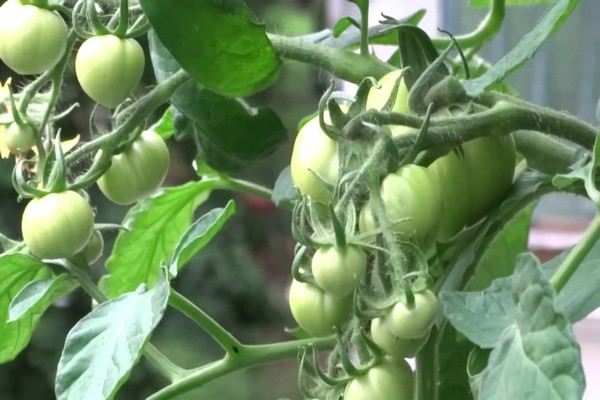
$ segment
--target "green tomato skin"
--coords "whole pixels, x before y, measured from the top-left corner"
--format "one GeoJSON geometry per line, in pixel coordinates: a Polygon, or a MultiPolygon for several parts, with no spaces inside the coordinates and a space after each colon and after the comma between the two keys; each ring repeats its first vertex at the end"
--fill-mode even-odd
{"type": "Polygon", "coordinates": [[[340,326],[349,318],[350,314],[351,297],[342,298],[331,295],[317,287],[310,284],[293,280],[289,292],[289,303],[291,312],[298,325],[309,334],[314,337],[322,337],[334,334],[334,326],[340,326]]]}
{"type": "MultiPolygon", "coordinates": [[[[120,205],[128,205],[147,197],[158,189],[164,180],[169,167],[169,152],[164,140],[156,133],[152,131],[144,131],[125,151],[112,157],[111,164],[108,170],[98,179],[97,184],[104,195],[113,202],[120,205]]],[[[96,155],[98,159],[100,152],[96,155]]]]}
{"type": "MultiPolygon", "coordinates": [[[[400,168],[397,172],[387,175],[383,180],[380,188],[387,220],[394,223],[394,231],[405,240],[409,239],[426,251],[433,245],[439,226],[442,214],[442,202],[437,179],[427,168],[412,164],[408,164],[400,168]]],[[[361,211],[359,218],[359,228],[362,233],[373,232],[376,228],[375,221],[372,210],[372,206],[369,202],[361,211]]]]}
{"type": "MultiPolygon", "coordinates": [[[[302,194],[308,196],[311,200],[319,203],[328,204],[332,199],[332,194],[311,171],[315,172],[332,184],[337,183],[339,170],[338,148],[337,143],[329,137],[323,131],[320,126],[318,115],[305,124],[300,130],[295,140],[291,157],[290,168],[293,184],[302,194]]],[[[328,120],[328,114],[325,114],[326,120],[328,120]]]]}
{"type": "Polygon", "coordinates": [[[388,312],[387,317],[388,326],[391,332],[396,336],[402,339],[417,339],[421,338],[427,334],[433,324],[437,312],[438,304],[437,298],[433,292],[428,290],[414,294],[415,300],[413,307],[409,308],[401,301],[397,302],[388,312]]]}
{"type": "Polygon", "coordinates": [[[80,252],[86,245],[92,237],[94,217],[92,209],[86,200],[76,192],[70,191],[52,193],[40,198],[35,198],[27,204],[22,217],[22,232],[25,243],[32,254],[43,259],[68,258],[80,252]]]}
{"type": "Polygon", "coordinates": [[[332,246],[327,246],[319,248],[313,256],[311,265],[313,275],[318,286],[326,292],[337,297],[345,297],[353,293],[357,283],[363,278],[366,272],[367,260],[366,253],[359,247],[351,245],[344,248],[339,248],[332,246]]]}
{"type": "Polygon", "coordinates": [[[0,9],[0,57],[8,67],[21,75],[31,75],[40,74],[54,67],[66,52],[68,29],[64,21],[58,13],[31,5],[22,5],[18,0],[8,0],[0,9]]]}
{"type": "Polygon", "coordinates": [[[7,127],[3,128],[3,140],[10,151],[14,154],[21,154],[26,153],[31,150],[35,143],[35,132],[33,127],[29,124],[22,126],[20,126],[13,122],[7,127]]]}
{"type": "Polygon", "coordinates": [[[387,320],[382,317],[372,320],[371,325],[371,335],[374,343],[376,344],[391,357],[400,359],[409,358],[414,358],[427,342],[431,332],[430,328],[425,335],[416,339],[402,339],[392,333],[388,325],[387,320]]]}
{"type": "Polygon", "coordinates": [[[144,70],[145,62],[143,50],[135,39],[122,39],[113,35],[102,35],[89,38],[83,43],[77,53],[75,64],[75,69],[78,80],[85,93],[96,102],[108,108],[114,108],[128,98],[140,82],[144,70]]]}
{"type": "MultiPolygon", "coordinates": [[[[377,85],[371,88],[367,97],[366,105],[366,109],[371,109],[382,110],[385,105],[392,94],[393,88],[401,74],[402,70],[396,70],[386,74],[378,81],[377,85]]],[[[410,110],[408,103],[408,90],[403,78],[399,84],[397,94],[391,110],[393,112],[409,114],[410,110]]]]}
{"type": "Polygon", "coordinates": [[[414,373],[406,361],[402,359],[396,359],[389,357],[384,357],[381,363],[369,369],[367,373],[350,381],[346,387],[343,399],[346,400],[413,400],[414,390],[414,373]]]}
{"type": "Polygon", "coordinates": [[[81,253],[87,262],[89,264],[93,264],[99,259],[102,254],[104,246],[104,241],[100,231],[95,230],[93,233],[91,238],[84,248],[81,253]]]}

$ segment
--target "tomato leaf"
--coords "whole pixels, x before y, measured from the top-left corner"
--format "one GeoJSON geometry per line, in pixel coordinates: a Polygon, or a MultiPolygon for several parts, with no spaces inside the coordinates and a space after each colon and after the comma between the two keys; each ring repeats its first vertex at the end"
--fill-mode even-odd
{"type": "Polygon", "coordinates": [[[169,293],[169,286],[163,270],[162,276],[150,291],[143,285],[134,292],[127,293],[101,304],[74,326],[67,336],[63,353],[57,368],[55,387],[57,400],[86,399],[112,399],[119,388],[127,379],[131,370],[142,354],[143,348],[154,329],[161,320],[167,305],[169,293]]]}
{"type": "Polygon", "coordinates": [[[159,135],[165,140],[174,135],[175,130],[173,122],[173,109],[170,107],[165,110],[165,111],[159,120],[153,125],[148,129],[155,132],[159,135]]]}
{"type": "Polygon", "coordinates": [[[63,273],[52,277],[48,279],[32,281],[20,290],[11,302],[9,307],[8,320],[9,323],[15,321],[38,311],[40,305],[43,309],[47,308],[55,301],[70,293],[78,287],[77,281],[72,278],[70,274],[63,273]]]}
{"type": "Polygon", "coordinates": [[[178,187],[168,188],[132,207],[125,217],[122,225],[129,230],[120,231],[115,242],[112,253],[107,262],[106,267],[109,274],[103,277],[100,284],[108,298],[113,298],[119,295],[133,290],[141,284],[153,285],[158,277],[160,272],[161,264],[167,261],[176,247],[181,237],[190,225],[192,215],[197,206],[207,199],[213,186],[211,182],[192,182],[178,187]]]}
{"type": "Polygon", "coordinates": [[[543,276],[538,260],[528,253],[519,259],[515,274],[511,280],[511,297],[515,299],[515,322],[503,331],[498,344],[491,354],[488,364],[481,377],[480,398],[488,400],[535,398],[553,400],[578,400],[582,398],[585,385],[585,381],[581,363],[579,346],[574,336],[571,325],[566,318],[554,309],[554,290],[543,276]],[[527,382],[527,384],[515,384],[515,382],[527,382]]]}
{"type": "Polygon", "coordinates": [[[472,96],[476,96],[480,94],[488,87],[504,79],[521,66],[526,61],[532,57],[549,36],[557,30],[578,4],[580,0],[558,0],[548,10],[535,27],[527,34],[523,37],[517,45],[482,76],[472,80],[463,80],[462,83],[468,95],[472,96]]]}
{"type": "Polygon", "coordinates": [[[35,306],[35,312],[30,312],[22,318],[13,322],[7,322],[11,302],[23,288],[33,281],[48,279],[52,276],[52,271],[37,259],[20,253],[0,255],[0,363],[4,363],[12,360],[27,346],[43,312],[49,304],[35,306]]]}
{"type": "Polygon", "coordinates": [[[298,194],[293,184],[292,180],[290,167],[288,166],[281,171],[275,183],[272,193],[271,199],[275,205],[279,206],[280,204],[294,201],[298,198],[298,194]]]}
{"type": "Polygon", "coordinates": [[[174,278],[180,269],[196,254],[209,243],[214,236],[221,230],[224,225],[235,212],[235,202],[229,201],[225,208],[217,208],[212,210],[205,214],[193,223],[181,238],[172,255],[169,264],[169,272],[174,278]]]}
{"type": "MultiPolygon", "coordinates": [[[[287,140],[287,130],[275,112],[267,108],[251,108],[241,100],[225,97],[205,89],[200,89],[193,81],[189,81],[179,88],[171,98],[171,102],[184,117],[174,112],[173,119],[176,137],[192,137],[206,162],[214,169],[225,172],[234,172],[247,168],[271,154],[287,140]]],[[[153,65],[159,82],[181,69],[155,35],[150,34],[149,38],[151,51],[153,55],[153,65]]]]}
{"type": "MultiPolygon", "coordinates": [[[[505,0],[505,6],[523,6],[539,4],[549,4],[553,2],[552,0],[505,0]]],[[[469,0],[469,5],[473,7],[487,7],[491,5],[492,0],[469,0]]]]}
{"type": "Polygon", "coordinates": [[[354,18],[348,17],[343,17],[336,22],[332,30],[332,33],[333,37],[337,38],[347,29],[351,26],[354,26],[360,29],[360,25],[354,18]]]}
{"type": "Polygon", "coordinates": [[[192,75],[197,82],[205,88],[225,96],[235,97],[249,95],[267,87],[277,80],[280,62],[271,43],[266,34],[265,26],[258,23],[254,15],[242,0],[230,0],[226,1],[206,0],[200,2],[193,0],[178,0],[175,8],[169,1],[159,0],[141,0],[140,3],[146,16],[160,40],[182,67],[192,75]]]}

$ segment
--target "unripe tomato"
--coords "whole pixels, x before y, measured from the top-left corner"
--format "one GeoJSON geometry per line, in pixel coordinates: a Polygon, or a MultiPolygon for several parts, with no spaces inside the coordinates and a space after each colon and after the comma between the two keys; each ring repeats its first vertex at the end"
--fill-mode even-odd
{"type": "Polygon", "coordinates": [[[371,334],[373,341],[377,345],[390,356],[396,358],[414,358],[427,342],[431,332],[430,328],[424,336],[416,339],[402,339],[392,333],[388,326],[387,319],[380,317],[371,321],[371,334]]]}
{"type": "Polygon", "coordinates": [[[298,325],[310,335],[316,337],[322,337],[334,334],[334,327],[342,325],[350,315],[351,297],[343,298],[334,296],[308,283],[303,283],[293,279],[289,292],[289,303],[291,312],[298,325]]]}
{"type": "MultiPolygon", "coordinates": [[[[124,205],[131,204],[148,196],[157,190],[162,183],[168,170],[169,162],[169,152],[164,140],[156,133],[152,131],[144,131],[125,151],[112,157],[110,168],[98,179],[97,184],[104,195],[116,204],[124,205]]],[[[96,155],[98,159],[100,152],[96,155]]]]}
{"type": "Polygon", "coordinates": [[[33,127],[29,124],[20,126],[13,122],[3,130],[3,140],[10,151],[14,154],[20,154],[27,153],[35,144],[35,132],[33,127]]]}
{"type": "Polygon", "coordinates": [[[103,35],[92,37],[86,40],[78,50],[75,62],[76,75],[81,86],[85,93],[96,102],[108,108],[114,108],[129,97],[140,81],[144,69],[145,61],[143,50],[135,39],[122,39],[113,35],[103,35]]]}
{"type": "Polygon", "coordinates": [[[318,249],[313,256],[311,266],[313,275],[317,284],[327,293],[339,297],[345,297],[353,293],[358,281],[364,277],[366,271],[367,261],[366,253],[359,247],[353,245],[349,245],[344,248],[340,248],[332,246],[325,246],[318,249]]]}
{"type": "Polygon", "coordinates": [[[66,49],[68,32],[65,22],[58,13],[31,5],[23,5],[17,0],[8,0],[0,9],[0,57],[9,68],[22,75],[40,74],[54,67],[64,55],[66,49]]]}
{"type": "Polygon", "coordinates": [[[312,201],[328,204],[332,199],[332,194],[311,171],[315,172],[333,185],[335,185],[338,179],[339,168],[338,151],[337,143],[329,137],[323,131],[320,126],[318,115],[305,124],[299,131],[295,141],[291,157],[291,163],[290,167],[292,180],[294,184],[302,194],[308,196],[312,201]]]}
{"type": "MultiPolygon", "coordinates": [[[[384,107],[391,95],[395,84],[401,74],[402,70],[396,70],[386,74],[378,81],[377,85],[371,88],[367,97],[366,109],[373,109],[380,110],[384,107]]],[[[396,98],[390,111],[408,114],[410,110],[408,103],[408,89],[403,79],[401,79],[396,96],[396,98]]]]}
{"type": "Polygon", "coordinates": [[[86,245],[92,237],[94,217],[91,207],[85,199],[78,193],[71,191],[52,193],[40,198],[35,198],[27,204],[22,217],[22,230],[24,241],[31,253],[40,258],[53,259],[70,257],[80,252],[86,245]]]}
{"type": "MultiPolygon", "coordinates": [[[[405,240],[411,240],[426,251],[434,242],[442,213],[442,202],[437,180],[427,168],[412,164],[408,164],[400,168],[397,172],[387,175],[383,180],[380,188],[387,221],[393,222],[394,231],[405,240]]],[[[359,227],[362,234],[374,231],[376,227],[371,205],[367,204],[360,213],[359,220],[359,227]]]]}
{"type": "Polygon", "coordinates": [[[404,303],[400,301],[395,304],[389,311],[387,317],[387,324],[391,332],[398,337],[402,339],[419,339],[426,335],[433,324],[437,312],[438,302],[434,293],[428,290],[422,292],[414,293],[414,305],[410,308],[404,303]]]}
{"type": "Polygon", "coordinates": [[[369,369],[367,373],[350,381],[346,387],[343,399],[346,400],[413,400],[414,388],[414,373],[406,361],[402,359],[396,359],[389,357],[384,357],[381,363],[369,369]]]}
{"type": "Polygon", "coordinates": [[[100,232],[96,230],[93,233],[91,238],[84,248],[81,252],[88,264],[92,264],[98,260],[102,254],[104,243],[103,238],[100,232]]]}

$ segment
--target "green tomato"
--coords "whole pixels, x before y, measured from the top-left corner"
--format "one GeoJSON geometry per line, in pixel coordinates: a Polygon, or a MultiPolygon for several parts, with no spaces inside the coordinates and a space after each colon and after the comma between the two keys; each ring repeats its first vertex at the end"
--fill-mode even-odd
{"type": "Polygon", "coordinates": [[[96,102],[108,108],[114,108],[130,96],[139,83],[144,70],[145,62],[143,50],[136,40],[130,38],[122,39],[113,35],[102,35],[92,37],[86,40],[78,50],[75,62],[75,69],[78,80],[85,93],[96,102]]]}
{"type": "Polygon", "coordinates": [[[313,285],[293,280],[289,292],[289,303],[291,312],[298,325],[310,335],[316,337],[322,337],[334,334],[334,327],[343,325],[350,316],[351,297],[343,298],[337,297],[330,294],[313,285]]]}
{"type": "Polygon", "coordinates": [[[318,115],[305,124],[300,130],[295,140],[291,157],[290,167],[292,180],[294,185],[302,194],[307,196],[313,201],[326,204],[332,201],[332,194],[311,171],[313,171],[318,174],[328,182],[335,186],[338,179],[339,168],[338,151],[337,143],[325,134],[320,126],[318,115]]]}
{"type": "Polygon", "coordinates": [[[313,256],[311,266],[313,275],[318,286],[327,293],[339,297],[345,297],[353,293],[357,283],[364,277],[366,271],[367,261],[367,257],[365,252],[359,247],[351,245],[344,248],[340,248],[332,246],[325,246],[318,249],[313,256]]]}
{"type": "Polygon", "coordinates": [[[401,301],[397,302],[388,312],[387,317],[387,326],[394,335],[402,339],[417,339],[421,338],[427,334],[433,324],[437,312],[438,302],[434,293],[428,290],[422,292],[414,293],[414,305],[410,308],[401,301]]]}
{"type": "MultiPolygon", "coordinates": [[[[125,151],[112,157],[111,164],[108,170],[98,179],[97,184],[104,195],[116,204],[125,205],[131,204],[148,196],[157,190],[162,183],[168,170],[169,162],[169,152],[164,140],[156,133],[152,131],[144,131],[125,151]]],[[[100,151],[95,157],[100,157],[100,151]]]]}
{"type": "MultiPolygon", "coordinates": [[[[417,245],[426,250],[432,246],[436,237],[442,213],[442,201],[436,178],[427,168],[412,164],[407,164],[394,173],[387,175],[383,180],[380,188],[387,221],[393,222],[394,231],[404,240],[411,240],[417,245]]],[[[372,206],[369,202],[361,211],[359,218],[359,228],[362,233],[373,232],[376,228],[375,221],[372,210],[372,206]]]]}
{"type": "Polygon", "coordinates": [[[381,363],[369,369],[365,374],[350,381],[346,387],[343,399],[346,400],[412,400],[414,393],[414,373],[406,361],[402,359],[396,359],[389,357],[384,357],[381,363]]]}
{"type": "Polygon", "coordinates": [[[9,150],[14,154],[19,154],[28,153],[35,144],[35,129],[29,124],[19,126],[14,122],[3,129],[3,140],[9,150]]]}
{"type": "Polygon", "coordinates": [[[373,341],[377,345],[390,356],[396,358],[414,358],[427,342],[431,332],[430,328],[425,335],[416,339],[402,339],[392,333],[385,318],[379,317],[371,321],[371,334],[373,341]]]}
{"type": "Polygon", "coordinates": [[[93,229],[94,216],[91,208],[87,201],[78,193],[71,191],[52,193],[40,198],[35,198],[28,203],[23,213],[21,225],[24,241],[31,253],[40,258],[48,259],[67,258],[79,253],[88,243],[92,235],[93,229]]]}
{"type": "Polygon", "coordinates": [[[93,233],[91,238],[84,248],[81,252],[88,264],[92,264],[98,260],[102,254],[104,246],[104,241],[100,231],[95,230],[93,233]]]}
{"type": "Polygon", "coordinates": [[[0,57],[9,68],[22,75],[40,74],[54,67],[64,55],[66,50],[68,33],[66,24],[58,13],[31,5],[22,5],[18,0],[9,0],[0,7],[0,57]]]}
{"type": "MultiPolygon", "coordinates": [[[[396,70],[386,74],[378,81],[377,85],[371,88],[368,94],[366,104],[366,109],[374,109],[381,110],[385,105],[391,96],[394,87],[401,74],[402,70],[396,70]]],[[[403,79],[401,79],[395,99],[391,111],[408,114],[411,112],[408,104],[408,89],[403,79]]]]}

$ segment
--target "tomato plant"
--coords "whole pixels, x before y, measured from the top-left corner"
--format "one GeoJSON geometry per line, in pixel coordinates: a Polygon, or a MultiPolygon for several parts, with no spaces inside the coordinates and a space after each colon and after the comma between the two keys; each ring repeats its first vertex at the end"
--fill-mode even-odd
{"type": "Polygon", "coordinates": [[[379,364],[369,369],[367,373],[352,380],[345,389],[344,396],[344,400],[362,400],[366,399],[381,400],[387,399],[408,400],[413,399],[414,387],[414,377],[413,372],[409,365],[402,359],[396,359],[385,357],[379,364]]]}
{"type": "Polygon", "coordinates": [[[23,213],[21,225],[24,240],[30,252],[40,258],[46,258],[50,259],[70,257],[82,250],[87,244],[92,236],[94,217],[92,210],[88,202],[78,193],[71,191],[52,193],[40,198],[35,198],[28,203],[23,213]]]}
{"type": "Polygon", "coordinates": [[[390,356],[398,359],[409,358],[414,358],[426,343],[430,335],[430,329],[421,337],[408,339],[399,337],[390,330],[387,319],[382,317],[378,317],[371,321],[370,329],[372,338],[375,344],[376,344],[390,356]]]}
{"type": "Polygon", "coordinates": [[[63,56],[67,45],[67,27],[63,19],[58,13],[32,5],[22,3],[18,0],[9,0],[0,7],[0,57],[11,69],[20,74],[25,75],[41,74],[56,65],[63,56]]]}
{"type": "Polygon", "coordinates": [[[358,281],[360,281],[365,275],[367,263],[367,257],[364,251],[358,247],[350,245],[344,248],[340,248],[332,246],[325,246],[318,249],[313,256],[311,265],[313,275],[318,286],[326,292],[339,297],[345,297],[351,294],[354,290],[358,281]]]}
{"type": "Polygon", "coordinates": [[[10,151],[14,154],[18,154],[27,153],[35,144],[35,132],[33,126],[27,124],[20,126],[14,122],[3,129],[3,140],[10,151]]]}
{"type": "Polygon", "coordinates": [[[81,252],[88,264],[95,263],[100,257],[104,248],[104,242],[101,232],[96,230],[93,233],[90,239],[81,252]]]}
{"type": "MultiPolygon", "coordinates": [[[[133,203],[151,194],[159,188],[165,178],[169,164],[169,152],[164,140],[156,133],[152,131],[145,131],[136,139],[121,153],[113,156],[110,167],[98,180],[98,185],[103,194],[116,204],[125,205],[133,203]]],[[[99,157],[100,153],[95,157],[99,157]]]]}
{"type": "Polygon", "coordinates": [[[82,88],[88,96],[98,103],[108,108],[114,108],[130,96],[139,83],[144,69],[145,61],[143,50],[137,41],[133,39],[123,39],[113,35],[99,35],[87,39],[78,50],[75,62],[75,69],[78,80],[82,88]]]}
{"type": "Polygon", "coordinates": [[[402,339],[419,339],[426,335],[432,325],[438,309],[438,302],[435,294],[428,290],[414,294],[414,303],[410,306],[401,301],[397,302],[390,310],[387,317],[388,327],[393,334],[402,339]]]}

